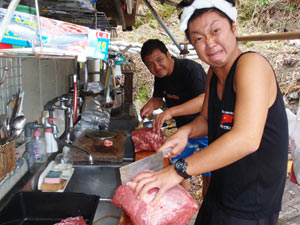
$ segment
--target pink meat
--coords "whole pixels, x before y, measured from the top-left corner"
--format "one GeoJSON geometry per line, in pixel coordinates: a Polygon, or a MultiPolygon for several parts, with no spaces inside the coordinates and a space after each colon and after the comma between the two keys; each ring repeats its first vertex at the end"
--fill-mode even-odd
{"type": "Polygon", "coordinates": [[[118,187],[112,200],[112,203],[119,207],[123,209],[130,218],[132,223],[135,225],[166,225],[170,224],[175,225],[187,225],[191,218],[196,212],[198,210],[198,206],[194,199],[190,195],[182,186],[178,185],[168,190],[163,196],[160,200],[160,203],[154,207],[149,204],[155,196],[157,192],[157,189],[153,189],[146,194],[141,200],[138,200],[133,190],[130,186],[130,182],[126,185],[122,185],[118,187]]]}
{"type": "Polygon", "coordinates": [[[57,223],[53,225],[87,225],[83,217],[81,216],[77,216],[79,217],[70,217],[62,220],[58,223],[57,223]]]}
{"type": "Polygon", "coordinates": [[[146,151],[157,151],[161,145],[162,145],[164,140],[163,133],[160,129],[160,132],[158,133],[154,132],[152,128],[142,128],[132,132],[132,140],[134,144],[135,150],[135,152],[146,151]]]}

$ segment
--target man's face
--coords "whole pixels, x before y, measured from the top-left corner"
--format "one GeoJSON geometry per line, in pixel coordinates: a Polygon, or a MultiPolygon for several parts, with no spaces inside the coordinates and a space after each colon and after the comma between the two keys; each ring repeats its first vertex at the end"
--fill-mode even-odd
{"type": "Polygon", "coordinates": [[[162,78],[169,75],[173,72],[174,66],[174,61],[171,56],[169,52],[167,52],[167,54],[162,53],[159,49],[155,49],[152,53],[144,57],[144,62],[147,67],[152,74],[159,78],[162,78]]]}

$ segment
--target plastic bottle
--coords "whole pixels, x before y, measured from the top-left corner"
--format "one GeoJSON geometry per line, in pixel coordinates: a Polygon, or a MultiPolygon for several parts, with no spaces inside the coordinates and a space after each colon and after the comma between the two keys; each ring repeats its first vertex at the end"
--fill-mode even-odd
{"type": "Polygon", "coordinates": [[[46,152],[48,153],[52,153],[52,129],[50,128],[48,128],[44,130],[45,134],[46,148],[46,152]]]}
{"type": "MultiPolygon", "coordinates": [[[[58,145],[56,140],[55,139],[51,128],[50,127],[51,134],[49,135],[51,138],[51,147],[52,153],[55,152],[59,151],[58,150],[58,145]]],[[[49,123],[52,124],[54,123],[55,118],[51,117],[49,117],[49,123]]]]}
{"type": "Polygon", "coordinates": [[[40,134],[41,134],[40,130],[35,130],[34,133],[34,137],[32,141],[33,159],[36,162],[44,162],[46,158],[46,149],[45,142],[44,140],[40,138],[40,134]]]}
{"type": "Polygon", "coordinates": [[[58,154],[55,158],[55,163],[53,169],[55,170],[59,170],[63,172],[63,176],[66,177],[70,176],[72,171],[73,163],[73,161],[71,155],[69,154],[70,148],[65,146],[63,149],[62,153],[58,154]]]}

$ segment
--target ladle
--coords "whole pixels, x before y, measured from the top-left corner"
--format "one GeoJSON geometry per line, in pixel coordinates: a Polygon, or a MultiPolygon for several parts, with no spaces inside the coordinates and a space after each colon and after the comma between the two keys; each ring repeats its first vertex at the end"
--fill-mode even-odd
{"type": "Polygon", "coordinates": [[[23,129],[25,125],[26,119],[24,116],[19,116],[17,117],[16,117],[12,123],[12,130],[17,129],[17,130],[19,129],[23,129]]]}

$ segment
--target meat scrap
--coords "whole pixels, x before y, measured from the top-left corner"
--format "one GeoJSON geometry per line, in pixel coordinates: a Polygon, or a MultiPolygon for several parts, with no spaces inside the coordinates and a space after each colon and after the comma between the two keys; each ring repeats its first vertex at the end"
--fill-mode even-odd
{"type": "Polygon", "coordinates": [[[141,200],[137,199],[136,195],[131,187],[130,188],[130,182],[126,185],[122,185],[118,187],[112,200],[113,204],[123,209],[130,218],[132,223],[135,225],[166,225],[170,224],[175,225],[187,225],[191,218],[196,212],[198,210],[198,206],[194,199],[190,195],[182,186],[178,185],[168,190],[163,196],[157,206],[151,206],[150,203],[153,199],[157,193],[158,189],[153,189],[148,192],[141,200]]]}
{"type": "Polygon", "coordinates": [[[109,147],[113,145],[113,141],[106,139],[104,142],[104,146],[107,147],[109,147]]]}
{"type": "Polygon", "coordinates": [[[152,128],[143,128],[136,130],[132,131],[132,140],[134,144],[135,152],[146,151],[157,151],[162,144],[163,144],[164,140],[163,133],[161,129],[159,133],[154,132],[152,128]]]}
{"type": "Polygon", "coordinates": [[[81,216],[77,216],[79,217],[70,217],[62,220],[58,223],[57,223],[53,225],[87,225],[83,217],[81,216]]]}

